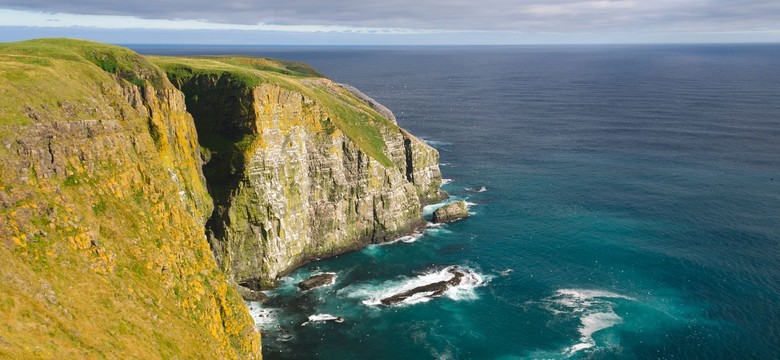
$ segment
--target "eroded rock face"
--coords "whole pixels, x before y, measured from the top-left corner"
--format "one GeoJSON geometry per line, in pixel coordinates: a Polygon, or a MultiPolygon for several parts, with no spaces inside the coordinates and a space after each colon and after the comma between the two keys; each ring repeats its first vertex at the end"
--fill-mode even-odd
{"type": "MultiPolygon", "coordinates": [[[[270,83],[261,83],[250,89],[230,88],[231,98],[204,100],[204,96],[222,96],[213,87],[237,85],[223,79],[197,77],[181,86],[188,98],[197,97],[200,101],[187,103],[197,123],[224,123],[220,136],[241,141],[241,152],[219,161],[230,163],[230,176],[212,177],[207,166],[205,171],[210,188],[224,192],[212,191],[216,207],[208,226],[213,250],[224,271],[239,284],[247,279],[261,279],[264,287],[273,287],[277,278],[310,259],[338,254],[371,243],[383,242],[411,232],[424,224],[420,205],[440,198],[441,174],[438,165],[438,152],[387,119],[372,124],[381,145],[383,160],[366,152],[366,136],[345,133],[338,125],[333,103],[324,104],[322,98],[292,88],[270,83]]],[[[362,101],[327,79],[314,79],[305,83],[343,105],[362,101]]],[[[200,138],[209,137],[198,128],[200,138]]]]}
{"type": "Polygon", "coordinates": [[[316,274],[303,281],[298,284],[299,288],[304,291],[313,289],[318,287],[327,286],[332,284],[335,278],[336,274],[332,273],[319,273],[321,274],[316,274]]]}
{"type": "Polygon", "coordinates": [[[432,217],[432,221],[435,223],[443,223],[456,221],[470,216],[467,203],[461,200],[459,201],[451,202],[434,211],[432,217]]]}

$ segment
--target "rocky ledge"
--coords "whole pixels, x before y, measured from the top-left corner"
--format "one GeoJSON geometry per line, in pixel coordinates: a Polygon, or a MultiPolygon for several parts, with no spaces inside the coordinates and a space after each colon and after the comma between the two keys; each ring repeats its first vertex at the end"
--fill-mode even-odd
{"type": "Polygon", "coordinates": [[[399,293],[381,300],[381,304],[388,306],[397,304],[405,300],[418,294],[422,294],[422,296],[432,298],[441,296],[450,288],[459,285],[462,279],[466,275],[462,272],[458,271],[456,267],[452,267],[447,270],[454,276],[448,280],[441,281],[417,287],[410,290],[399,293]]]}
{"type": "Polygon", "coordinates": [[[437,223],[443,223],[456,221],[470,216],[468,210],[468,206],[466,202],[462,200],[453,202],[447,204],[433,212],[432,218],[432,222],[437,223]]]}
{"type": "Polygon", "coordinates": [[[335,279],[336,273],[320,273],[314,275],[303,281],[298,284],[299,288],[304,291],[319,287],[325,286],[332,285],[335,279]]]}

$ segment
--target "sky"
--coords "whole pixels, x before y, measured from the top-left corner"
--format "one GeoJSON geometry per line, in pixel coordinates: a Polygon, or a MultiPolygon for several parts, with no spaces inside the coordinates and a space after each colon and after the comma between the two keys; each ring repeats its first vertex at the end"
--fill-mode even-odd
{"type": "Polygon", "coordinates": [[[14,41],[40,37],[72,37],[123,44],[235,44],[258,45],[441,45],[670,43],[780,43],[780,0],[384,0],[98,0],[0,0],[0,41],[14,41]]]}

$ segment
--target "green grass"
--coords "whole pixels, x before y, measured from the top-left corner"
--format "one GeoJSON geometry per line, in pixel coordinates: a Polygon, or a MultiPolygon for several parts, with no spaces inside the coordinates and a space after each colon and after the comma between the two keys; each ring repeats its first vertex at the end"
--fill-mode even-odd
{"type": "Polygon", "coordinates": [[[139,87],[146,85],[147,81],[160,89],[167,85],[166,77],[162,70],[152,64],[145,58],[128,49],[117,46],[73,39],[39,39],[13,43],[0,43],[0,125],[26,125],[32,122],[48,122],[98,118],[101,114],[112,111],[106,103],[97,108],[95,98],[106,92],[105,84],[113,83],[117,77],[139,87]]]}

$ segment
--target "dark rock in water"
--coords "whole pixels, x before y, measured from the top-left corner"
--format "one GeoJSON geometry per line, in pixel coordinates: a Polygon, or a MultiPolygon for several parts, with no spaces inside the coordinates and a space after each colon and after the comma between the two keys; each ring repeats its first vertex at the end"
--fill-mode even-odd
{"type": "Polygon", "coordinates": [[[417,294],[424,293],[431,293],[425,297],[437,297],[442,295],[451,287],[459,285],[465,274],[453,268],[448,271],[454,276],[450,279],[445,281],[441,281],[421,286],[415,288],[389,297],[381,300],[382,305],[393,305],[401,302],[417,294]]]}
{"type": "Polygon", "coordinates": [[[310,269],[308,270],[316,271],[320,270],[320,267],[318,266],[312,266],[308,268],[310,269]]]}
{"type": "Polygon", "coordinates": [[[241,285],[236,285],[236,289],[239,294],[244,300],[249,301],[265,302],[268,298],[267,295],[260,291],[257,291],[241,285]]]}
{"type": "Polygon", "coordinates": [[[451,202],[434,211],[432,217],[432,223],[438,223],[453,222],[470,216],[468,210],[468,206],[465,201],[461,200],[459,201],[451,202]]]}
{"type": "Polygon", "coordinates": [[[324,286],[331,285],[335,277],[335,273],[319,273],[321,274],[316,274],[303,281],[298,284],[299,288],[303,290],[309,290],[315,288],[324,286]]]}

